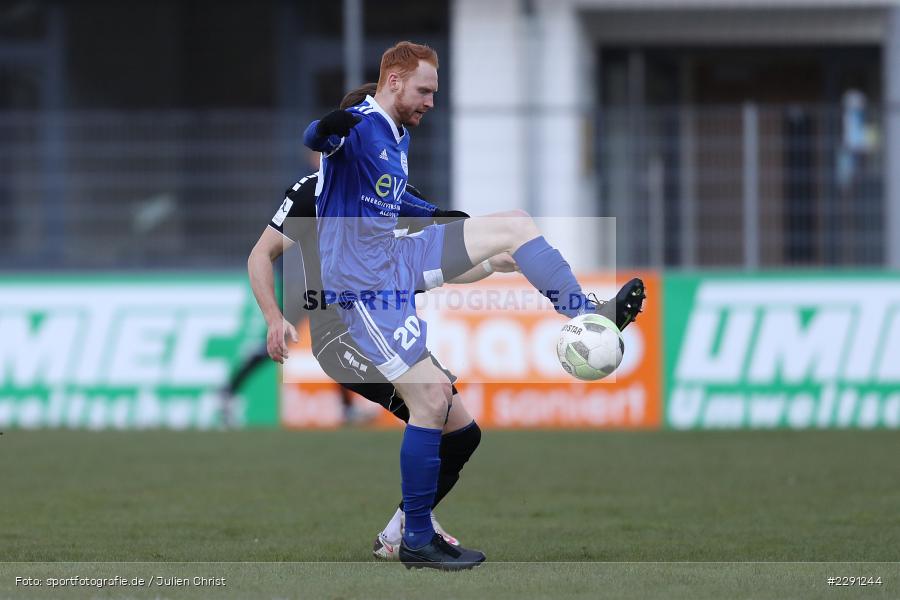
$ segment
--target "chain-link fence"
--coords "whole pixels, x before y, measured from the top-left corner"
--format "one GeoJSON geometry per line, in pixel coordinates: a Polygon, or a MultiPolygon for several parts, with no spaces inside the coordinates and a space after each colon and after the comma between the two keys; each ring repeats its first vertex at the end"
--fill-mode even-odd
{"type": "Polygon", "coordinates": [[[0,116],[0,204],[5,215],[2,264],[6,267],[52,268],[220,266],[233,263],[248,252],[250,241],[265,225],[263,206],[277,207],[281,193],[290,183],[290,157],[300,157],[298,121],[262,113],[105,112],[101,113],[23,113],[0,116]],[[281,132],[295,131],[293,142],[281,132]]]}
{"type": "MultiPolygon", "coordinates": [[[[255,111],[201,112],[166,111],[162,112],[30,112],[0,113],[0,264],[3,269],[119,268],[231,268],[243,265],[250,248],[282,202],[284,191],[315,168],[300,140],[308,119],[281,113],[255,111]]],[[[411,158],[411,169],[421,174],[419,186],[426,190],[447,188],[446,147],[427,138],[436,126],[417,137],[418,154],[411,158]]]]}
{"type": "Polygon", "coordinates": [[[751,268],[781,266],[878,265],[884,261],[884,233],[883,155],[881,145],[881,114],[877,111],[848,111],[845,107],[745,104],[736,106],[627,109],[606,110],[598,125],[602,212],[620,217],[620,231],[646,231],[646,235],[619,236],[619,259],[627,264],[647,264],[655,266],[746,266],[751,268]]]}
{"type": "MultiPolygon", "coordinates": [[[[609,108],[594,113],[598,215],[618,217],[620,266],[750,266],[881,265],[885,257],[882,122],[879,110],[848,110],[846,106],[742,105],[717,107],[609,108]]],[[[252,244],[278,206],[285,188],[311,170],[299,141],[306,119],[284,113],[235,111],[197,112],[0,112],[0,265],[3,269],[236,267],[242,265],[252,244]]],[[[450,145],[447,133],[452,113],[429,115],[430,125],[417,131],[410,166],[414,184],[444,207],[450,198],[450,145]]]]}

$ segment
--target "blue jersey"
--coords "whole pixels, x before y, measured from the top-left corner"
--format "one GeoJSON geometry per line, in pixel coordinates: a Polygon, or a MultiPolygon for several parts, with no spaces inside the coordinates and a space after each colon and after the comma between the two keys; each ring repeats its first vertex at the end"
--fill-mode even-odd
{"type": "Polygon", "coordinates": [[[323,153],[316,202],[320,256],[325,287],[338,292],[385,288],[393,272],[396,240],[394,231],[404,205],[415,205],[415,199],[407,195],[409,135],[404,127],[399,128],[371,96],[366,96],[366,101],[348,110],[362,118],[344,139],[333,136],[318,147],[323,153]]]}
{"type": "Polygon", "coordinates": [[[312,122],[303,137],[306,145],[323,153],[316,204],[318,238],[324,288],[342,299],[339,314],[360,349],[388,380],[393,381],[426,356],[427,324],[416,315],[413,297],[415,290],[427,290],[444,284],[442,253],[445,226],[431,225],[412,235],[395,237],[399,216],[432,215],[435,207],[407,193],[409,135],[406,130],[398,127],[373,98],[368,96],[363,103],[349,110],[361,118],[345,138],[317,135],[318,122],[312,122]]]}

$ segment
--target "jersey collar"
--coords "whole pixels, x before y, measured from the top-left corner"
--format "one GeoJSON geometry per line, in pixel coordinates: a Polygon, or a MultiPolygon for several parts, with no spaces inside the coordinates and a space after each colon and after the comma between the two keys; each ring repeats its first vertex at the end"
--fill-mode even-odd
{"type": "Polygon", "coordinates": [[[376,101],[372,96],[367,95],[366,100],[375,110],[376,112],[380,113],[390,127],[397,143],[399,143],[406,134],[405,127],[403,130],[402,135],[398,130],[397,126],[394,121],[376,101]]]}

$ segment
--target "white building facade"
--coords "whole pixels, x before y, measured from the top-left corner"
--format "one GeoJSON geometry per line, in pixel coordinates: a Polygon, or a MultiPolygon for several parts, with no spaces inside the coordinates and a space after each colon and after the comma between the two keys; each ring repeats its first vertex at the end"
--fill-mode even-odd
{"type": "MultiPolygon", "coordinates": [[[[704,158],[695,145],[714,138],[702,132],[709,112],[683,110],[706,101],[708,106],[737,106],[733,123],[735,187],[713,205],[743,216],[735,226],[736,260],[752,266],[854,262],[827,249],[842,239],[840,232],[860,190],[877,195],[877,226],[883,229],[880,256],[859,259],[900,269],[900,8],[895,2],[704,0],[455,0],[451,9],[452,145],[452,183],[454,206],[476,214],[524,207],[538,217],[617,216],[620,265],[699,266],[715,264],[716,246],[703,246],[703,235],[717,225],[702,222],[715,193],[704,187],[704,158]],[[788,80],[802,79],[805,64],[821,65],[823,94],[798,91],[796,102],[836,107],[837,131],[817,120],[791,122],[779,112],[772,122],[779,132],[778,150],[769,150],[768,107],[791,107],[794,83],[765,85],[770,91],[740,96],[739,87],[770,80],[767,66],[747,67],[750,76],[732,74],[714,59],[717,49],[727,50],[751,66],[758,56],[773,63],[790,63],[793,52],[825,52],[784,75],[788,80]],[[846,150],[848,110],[827,95],[846,98],[855,85],[828,74],[829,56],[842,57],[845,49],[859,50],[860,61],[881,49],[877,76],[865,85],[867,105],[880,115],[869,124],[867,151],[846,150]],[[623,110],[653,109],[659,114],[677,105],[680,114],[664,134],[678,149],[642,154],[639,162],[614,169],[618,153],[630,154],[628,120],[599,128],[596,123],[615,102],[616,86],[622,89],[618,103],[623,110]],[[666,97],[658,73],[667,63],[664,53],[691,67],[679,70],[671,98],[666,97]],[[803,150],[805,135],[814,140],[838,136],[837,149],[803,150]],[[597,149],[618,134],[624,142],[612,147],[604,168],[598,168],[597,149]],[[845,164],[869,174],[860,177],[877,183],[845,183],[845,164]],[[646,248],[637,250],[624,237],[650,237],[646,248]],[[609,47],[621,53],[621,85],[615,83],[617,54],[603,51],[609,47]],[[778,172],[770,194],[766,178],[771,166],[778,172]],[[750,77],[745,81],[730,82],[729,77],[750,77]],[[797,227],[808,234],[792,238],[797,227]],[[870,175],[876,162],[881,175],[870,175]]],[[[548,234],[577,268],[595,267],[614,256],[590,219],[553,220],[548,234]]],[[[655,139],[652,125],[641,139],[655,139]]]]}

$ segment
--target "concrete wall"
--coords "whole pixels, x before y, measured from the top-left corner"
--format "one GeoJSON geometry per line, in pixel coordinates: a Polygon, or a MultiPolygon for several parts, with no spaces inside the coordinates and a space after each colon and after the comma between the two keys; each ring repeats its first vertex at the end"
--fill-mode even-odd
{"type": "Polygon", "coordinates": [[[564,0],[534,0],[530,12],[521,0],[458,0],[452,9],[453,95],[454,116],[452,130],[454,205],[475,215],[522,207],[543,220],[546,235],[576,268],[597,266],[595,251],[597,234],[590,221],[554,218],[595,215],[590,166],[586,164],[584,127],[589,123],[583,110],[589,106],[592,82],[585,77],[581,49],[583,41],[573,4],[564,0]]]}
{"type": "MultiPolygon", "coordinates": [[[[453,98],[452,151],[454,204],[475,215],[513,208],[525,208],[537,216],[595,216],[596,195],[591,157],[591,111],[594,104],[596,47],[602,43],[779,44],[789,43],[814,44],[871,43],[885,45],[885,89],[896,110],[900,76],[897,34],[896,2],[879,0],[579,0],[456,0],[452,8],[453,98]]],[[[574,222],[548,222],[548,235],[575,267],[596,268],[600,261],[614,260],[614,244],[608,232],[600,235],[596,222],[586,219],[574,222]]],[[[895,140],[886,140],[889,162],[886,205],[890,264],[900,269],[900,184],[900,151],[895,140]]],[[[621,218],[618,229],[621,235],[634,234],[648,225],[621,218]]],[[[895,137],[900,122],[893,116],[886,133],[895,137]]]]}

